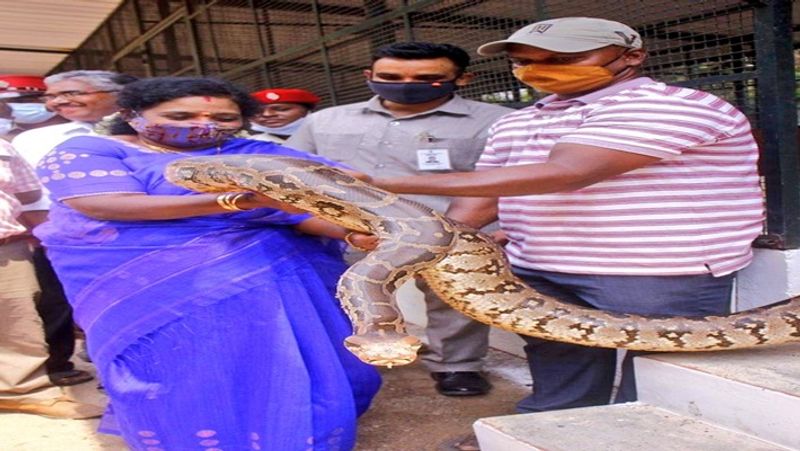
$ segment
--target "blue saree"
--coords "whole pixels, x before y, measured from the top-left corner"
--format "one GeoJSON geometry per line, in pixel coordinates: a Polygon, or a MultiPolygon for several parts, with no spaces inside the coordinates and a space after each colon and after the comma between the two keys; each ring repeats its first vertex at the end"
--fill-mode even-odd
{"type": "MultiPolygon", "coordinates": [[[[164,180],[164,166],[183,155],[150,152],[110,138],[85,136],[70,139],[48,154],[37,168],[54,201],[49,221],[36,229],[67,291],[76,320],[86,333],[88,348],[112,404],[103,423],[104,432],[120,433],[132,449],[149,451],[220,450],[347,450],[355,445],[356,417],[365,411],[380,385],[378,373],[352,356],[341,344],[352,329],[332,293],[344,268],[339,242],[300,234],[291,227],[308,217],[267,209],[174,220],[152,221],[104,221],[87,217],[62,203],[72,197],[118,193],[145,193],[153,195],[195,195],[164,180]]],[[[318,158],[265,142],[231,138],[220,148],[223,154],[281,154],[314,159],[318,158]]],[[[215,155],[216,148],[190,152],[194,155],[215,155]]]]}

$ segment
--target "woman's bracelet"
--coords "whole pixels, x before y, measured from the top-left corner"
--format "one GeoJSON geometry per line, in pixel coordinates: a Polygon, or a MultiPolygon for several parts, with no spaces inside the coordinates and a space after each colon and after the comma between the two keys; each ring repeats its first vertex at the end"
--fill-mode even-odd
{"type": "Polygon", "coordinates": [[[224,193],[217,196],[216,199],[217,204],[224,209],[230,211],[246,211],[250,209],[245,209],[238,206],[237,202],[241,199],[249,196],[249,193],[224,193]]]}

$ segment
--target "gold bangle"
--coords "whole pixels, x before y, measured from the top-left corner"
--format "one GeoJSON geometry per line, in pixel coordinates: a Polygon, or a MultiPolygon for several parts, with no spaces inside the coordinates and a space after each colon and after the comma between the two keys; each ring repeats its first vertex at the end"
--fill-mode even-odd
{"type": "Polygon", "coordinates": [[[221,207],[226,210],[230,210],[229,209],[225,200],[228,193],[224,193],[217,196],[216,197],[216,203],[221,207]]]}
{"type": "Polygon", "coordinates": [[[238,200],[249,195],[246,193],[224,193],[217,196],[216,199],[217,204],[224,209],[230,211],[246,211],[249,209],[244,209],[240,207],[236,204],[238,200]]]}
{"type": "Polygon", "coordinates": [[[233,193],[226,193],[224,197],[223,195],[222,201],[223,205],[224,203],[224,208],[225,208],[230,211],[239,211],[238,207],[235,206],[232,202],[233,193]]]}
{"type": "Polygon", "coordinates": [[[230,199],[230,205],[235,209],[238,211],[246,211],[250,209],[240,208],[237,204],[238,201],[244,198],[249,197],[249,193],[235,193],[230,199]]]}

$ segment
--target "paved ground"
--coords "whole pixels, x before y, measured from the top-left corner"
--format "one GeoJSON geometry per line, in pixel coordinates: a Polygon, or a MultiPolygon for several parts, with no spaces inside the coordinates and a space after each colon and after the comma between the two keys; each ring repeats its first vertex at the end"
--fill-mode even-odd
{"type": "MultiPolygon", "coordinates": [[[[384,385],[372,408],[359,422],[359,437],[357,451],[452,451],[450,444],[471,433],[471,425],[478,418],[512,413],[515,402],[530,390],[525,385],[524,361],[499,351],[491,351],[487,365],[494,388],[489,395],[477,397],[445,397],[436,393],[427,371],[419,364],[384,371],[384,385]]],[[[97,420],[55,420],[32,415],[0,413],[0,451],[75,451],[126,450],[124,443],[116,437],[96,433],[97,420]]],[[[83,399],[92,399],[97,402],[104,402],[103,395],[93,389],[94,383],[80,385],[78,395],[83,399]]]]}
{"type": "Polygon", "coordinates": [[[488,366],[491,372],[489,376],[494,386],[489,395],[474,397],[447,397],[439,395],[434,388],[428,372],[419,363],[408,367],[384,370],[384,386],[375,401],[374,407],[361,418],[357,451],[451,451],[455,449],[449,445],[472,432],[472,423],[479,418],[513,413],[515,403],[529,392],[530,388],[523,385],[518,381],[511,381],[497,375],[497,370],[516,372],[522,368],[523,361],[516,357],[511,357],[498,351],[492,353],[488,366]]]}

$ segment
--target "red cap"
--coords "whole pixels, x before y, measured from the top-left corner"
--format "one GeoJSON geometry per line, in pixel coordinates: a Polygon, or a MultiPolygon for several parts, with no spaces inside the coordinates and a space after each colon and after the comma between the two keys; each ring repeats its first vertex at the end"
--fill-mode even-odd
{"type": "Polygon", "coordinates": [[[320,102],[321,99],[310,91],[299,89],[265,89],[267,90],[258,91],[250,94],[252,97],[261,103],[265,104],[280,103],[290,103],[309,104],[313,106],[320,102]]]}
{"type": "Polygon", "coordinates": [[[0,75],[0,93],[10,94],[13,93],[18,93],[18,95],[29,93],[36,93],[46,91],[46,86],[44,83],[44,77],[39,76],[27,75],[6,74],[4,75],[0,75]]]}

